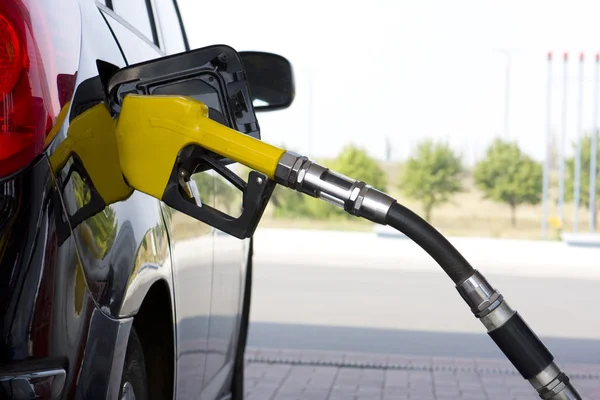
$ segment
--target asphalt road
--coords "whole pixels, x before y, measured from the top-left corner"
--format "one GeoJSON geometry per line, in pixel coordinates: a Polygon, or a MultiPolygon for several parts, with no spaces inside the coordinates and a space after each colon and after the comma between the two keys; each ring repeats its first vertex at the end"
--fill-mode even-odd
{"type": "MultiPolygon", "coordinates": [[[[370,246],[372,257],[346,257],[341,264],[333,254],[304,256],[301,245],[284,263],[279,250],[270,251],[275,246],[257,245],[249,346],[404,354],[452,357],[502,357],[477,320],[473,317],[447,277],[425,257],[401,249],[408,244],[397,240],[384,243],[392,250],[389,257],[379,251],[375,255],[376,240],[370,246]]],[[[488,278],[504,295],[513,308],[517,309],[533,329],[542,337],[559,360],[571,363],[600,363],[600,281],[595,270],[586,274],[591,252],[579,257],[586,262],[574,262],[561,270],[557,264],[547,274],[543,267],[529,262],[519,265],[518,256],[513,254],[509,269],[498,268],[498,258],[490,257],[489,268],[479,259],[478,267],[488,278]]],[[[324,240],[303,232],[305,242],[324,240]]],[[[328,233],[331,243],[336,243],[335,233],[328,233]]],[[[344,241],[348,248],[356,248],[356,243],[344,241]]],[[[501,254],[505,259],[511,255],[501,254]]]]}

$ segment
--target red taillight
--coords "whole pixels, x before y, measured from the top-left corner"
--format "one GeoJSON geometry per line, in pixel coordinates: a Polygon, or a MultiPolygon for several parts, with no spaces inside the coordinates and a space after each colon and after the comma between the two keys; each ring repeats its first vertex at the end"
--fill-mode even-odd
{"type": "Polygon", "coordinates": [[[8,93],[13,89],[20,75],[23,66],[22,59],[22,51],[20,42],[14,29],[4,16],[0,15],[0,100],[3,100],[8,93]]]}
{"type": "Polygon", "coordinates": [[[0,177],[12,174],[26,166],[44,150],[44,138],[51,128],[55,114],[43,62],[40,50],[34,34],[33,19],[27,7],[18,0],[0,3],[0,177]]]}

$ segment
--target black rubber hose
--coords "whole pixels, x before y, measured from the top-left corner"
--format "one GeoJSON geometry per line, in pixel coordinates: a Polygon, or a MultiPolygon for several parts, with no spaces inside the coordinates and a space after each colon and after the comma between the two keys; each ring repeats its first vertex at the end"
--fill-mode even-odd
{"type": "Polygon", "coordinates": [[[432,226],[422,218],[407,208],[398,203],[394,203],[387,213],[386,220],[386,224],[405,234],[428,253],[442,268],[453,281],[457,284],[461,283],[474,273],[474,269],[468,262],[448,240],[432,226]]]}
{"type": "Polygon", "coordinates": [[[487,333],[500,349],[516,368],[525,379],[530,379],[536,376],[553,362],[554,357],[542,342],[521,317],[518,313],[515,313],[501,326],[487,333]]]}

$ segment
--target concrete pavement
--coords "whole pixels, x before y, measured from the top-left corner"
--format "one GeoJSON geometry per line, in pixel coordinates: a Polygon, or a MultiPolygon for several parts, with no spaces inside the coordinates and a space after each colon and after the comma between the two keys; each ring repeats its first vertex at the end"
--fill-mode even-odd
{"type": "MultiPolygon", "coordinates": [[[[460,298],[447,276],[418,246],[406,239],[382,238],[369,233],[266,229],[257,231],[255,238],[254,279],[249,346],[248,382],[249,400],[329,399],[373,399],[388,400],[411,399],[536,399],[531,389],[508,363],[460,298]]],[[[568,247],[562,243],[459,238],[451,238],[452,242],[476,268],[480,269],[544,340],[566,371],[574,375],[576,383],[588,399],[600,399],[600,249],[568,247]]]]}
{"type": "MultiPolygon", "coordinates": [[[[471,314],[446,275],[421,249],[408,240],[377,238],[374,234],[345,232],[258,230],[255,238],[254,279],[252,321],[262,323],[353,327],[410,331],[468,333],[483,333],[483,328],[471,314]]],[[[547,337],[600,340],[600,249],[569,248],[559,243],[500,241],[461,238],[454,241],[473,265],[480,269],[539,334],[547,337]]]]}
{"type": "MultiPolygon", "coordinates": [[[[278,349],[249,348],[247,353],[246,386],[246,399],[251,400],[404,400],[408,399],[429,400],[533,400],[539,398],[525,380],[504,360],[427,357],[322,351],[305,351],[278,349]]],[[[600,399],[600,366],[567,364],[563,367],[584,399],[589,400],[600,399]]]]}
{"type": "MultiPolygon", "coordinates": [[[[375,233],[363,232],[286,229],[258,229],[255,234],[255,254],[257,258],[288,265],[322,265],[345,268],[356,265],[366,268],[428,271],[440,271],[440,269],[423,250],[407,238],[378,237],[375,233]]],[[[600,280],[600,248],[584,247],[573,247],[557,241],[536,241],[501,239],[457,237],[448,237],[449,241],[460,251],[473,266],[487,273],[507,274],[513,276],[565,277],[600,280]]]]}

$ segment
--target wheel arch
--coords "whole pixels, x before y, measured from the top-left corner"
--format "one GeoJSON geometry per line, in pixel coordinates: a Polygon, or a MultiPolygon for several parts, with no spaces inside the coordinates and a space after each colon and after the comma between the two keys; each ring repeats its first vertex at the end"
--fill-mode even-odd
{"type": "Polygon", "coordinates": [[[175,383],[175,327],[170,287],[165,280],[160,279],[154,282],[146,294],[137,314],[134,318],[133,325],[142,344],[144,355],[148,380],[149,400],[155,400],[173,398],[175,383]]]}

